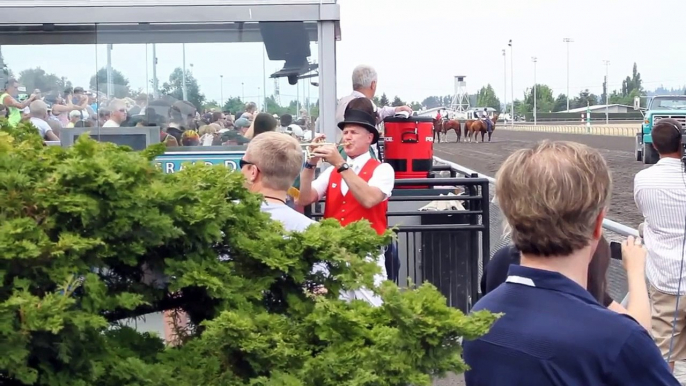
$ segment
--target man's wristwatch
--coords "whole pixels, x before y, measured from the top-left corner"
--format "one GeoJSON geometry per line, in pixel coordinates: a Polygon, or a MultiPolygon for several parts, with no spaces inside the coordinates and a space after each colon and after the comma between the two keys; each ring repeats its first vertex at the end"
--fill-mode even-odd
{"type": "Polygon", "coordinates": [[[337,170],[338,173],[341,173],[349,169],[351,169],[350,168],[349,164],[345,163],[341,165],[337,170]]]}
{"type": "Polygon", "coordinates": [[[303,167],[307,169],[312,169],[316,168],[316,165],[313,165],[306,161],[305,160],[303,167]]]}

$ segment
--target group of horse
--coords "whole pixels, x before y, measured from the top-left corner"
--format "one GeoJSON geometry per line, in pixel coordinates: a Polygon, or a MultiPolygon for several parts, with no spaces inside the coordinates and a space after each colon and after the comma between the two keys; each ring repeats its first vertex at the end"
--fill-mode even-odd
{"type": "MultiPolygon", "coordinates": [[[[486,122],[482,120],[466,120],[464,123],[464,137],[466,142],[472,142],[472,138],[476,142],[478,142],[478,134],[481,133],[481,142],[484,142],[486,134],[488,134],[488,142],[491,141],[492,134],[495,129],[499,114],[496,114],[490,119],[492,123],[492,128],[490,132],[488,131],[488,127],[486,122]]],[[[455,132],[457,138],[455,142],[460,142],[462,135],[462,121],[455,119],[446,120],[440,119],[434,119],[433,126],[434,138],[434,142],[447,142],[447,133],[451,130],[455,132]],[[443,135],[444,141],[441,140],[443,135]]]]}

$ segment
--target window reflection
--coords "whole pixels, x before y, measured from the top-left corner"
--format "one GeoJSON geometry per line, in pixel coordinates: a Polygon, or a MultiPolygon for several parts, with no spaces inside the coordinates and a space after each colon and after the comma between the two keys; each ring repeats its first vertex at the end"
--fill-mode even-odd
{"type": "Polygon", "coordinates": [[[317,22],[294,23],[258,23],[121,25],[109,24],[87,25],[59,25],[49,32],[33,26],[23,26],[25,37],[14,40],[2,37],[0,68],[4,68],[5,79],[17,79],[21,91],[12,96],[20,100],[35,96],[47,103],[49,110],[46,119],[58,128],[93,127],[95,132],[101,128],[132,127],[160,127],[160,140],[179,151],[200,150],[197,146],[221,146],[228,150],[243,149],[247,143],[246,134],[258,113],[266,112],[278,120],[292,118],[290,123],[300,126],[300,131],[277,124],[277,130],[293,133],[311,133],[318,113],[318,89],[311,84],[317,82],[317,22]]]}

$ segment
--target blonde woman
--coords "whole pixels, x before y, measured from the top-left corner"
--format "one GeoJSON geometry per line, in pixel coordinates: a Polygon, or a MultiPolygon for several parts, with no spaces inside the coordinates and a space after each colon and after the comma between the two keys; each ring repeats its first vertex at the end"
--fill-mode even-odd
{"type": "Polygon", "coordinates": [[[201,146],[212,146],[214,140],[218,134],[218,131],[215,126],[209,125],[204,125],[199,128],[198,133],[200,136],[200,142],[201,146]]]}

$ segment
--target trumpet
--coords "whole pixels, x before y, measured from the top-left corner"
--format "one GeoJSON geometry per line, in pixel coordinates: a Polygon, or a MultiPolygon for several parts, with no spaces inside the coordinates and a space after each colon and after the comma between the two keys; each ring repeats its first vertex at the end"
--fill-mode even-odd
{"type": "Polygon", "coordinates": [[[332,143],[317,142],[315,143],[311,143],[303,144],[299,145],[304,148],[306,155],[306,159],[311,159],[315,157],[314,152],[314,148],[317,147],[327,145],[331,145],[336,146],[341,145],[346,146],[350,143],[346,142],[340,144],[332,143]]]}

